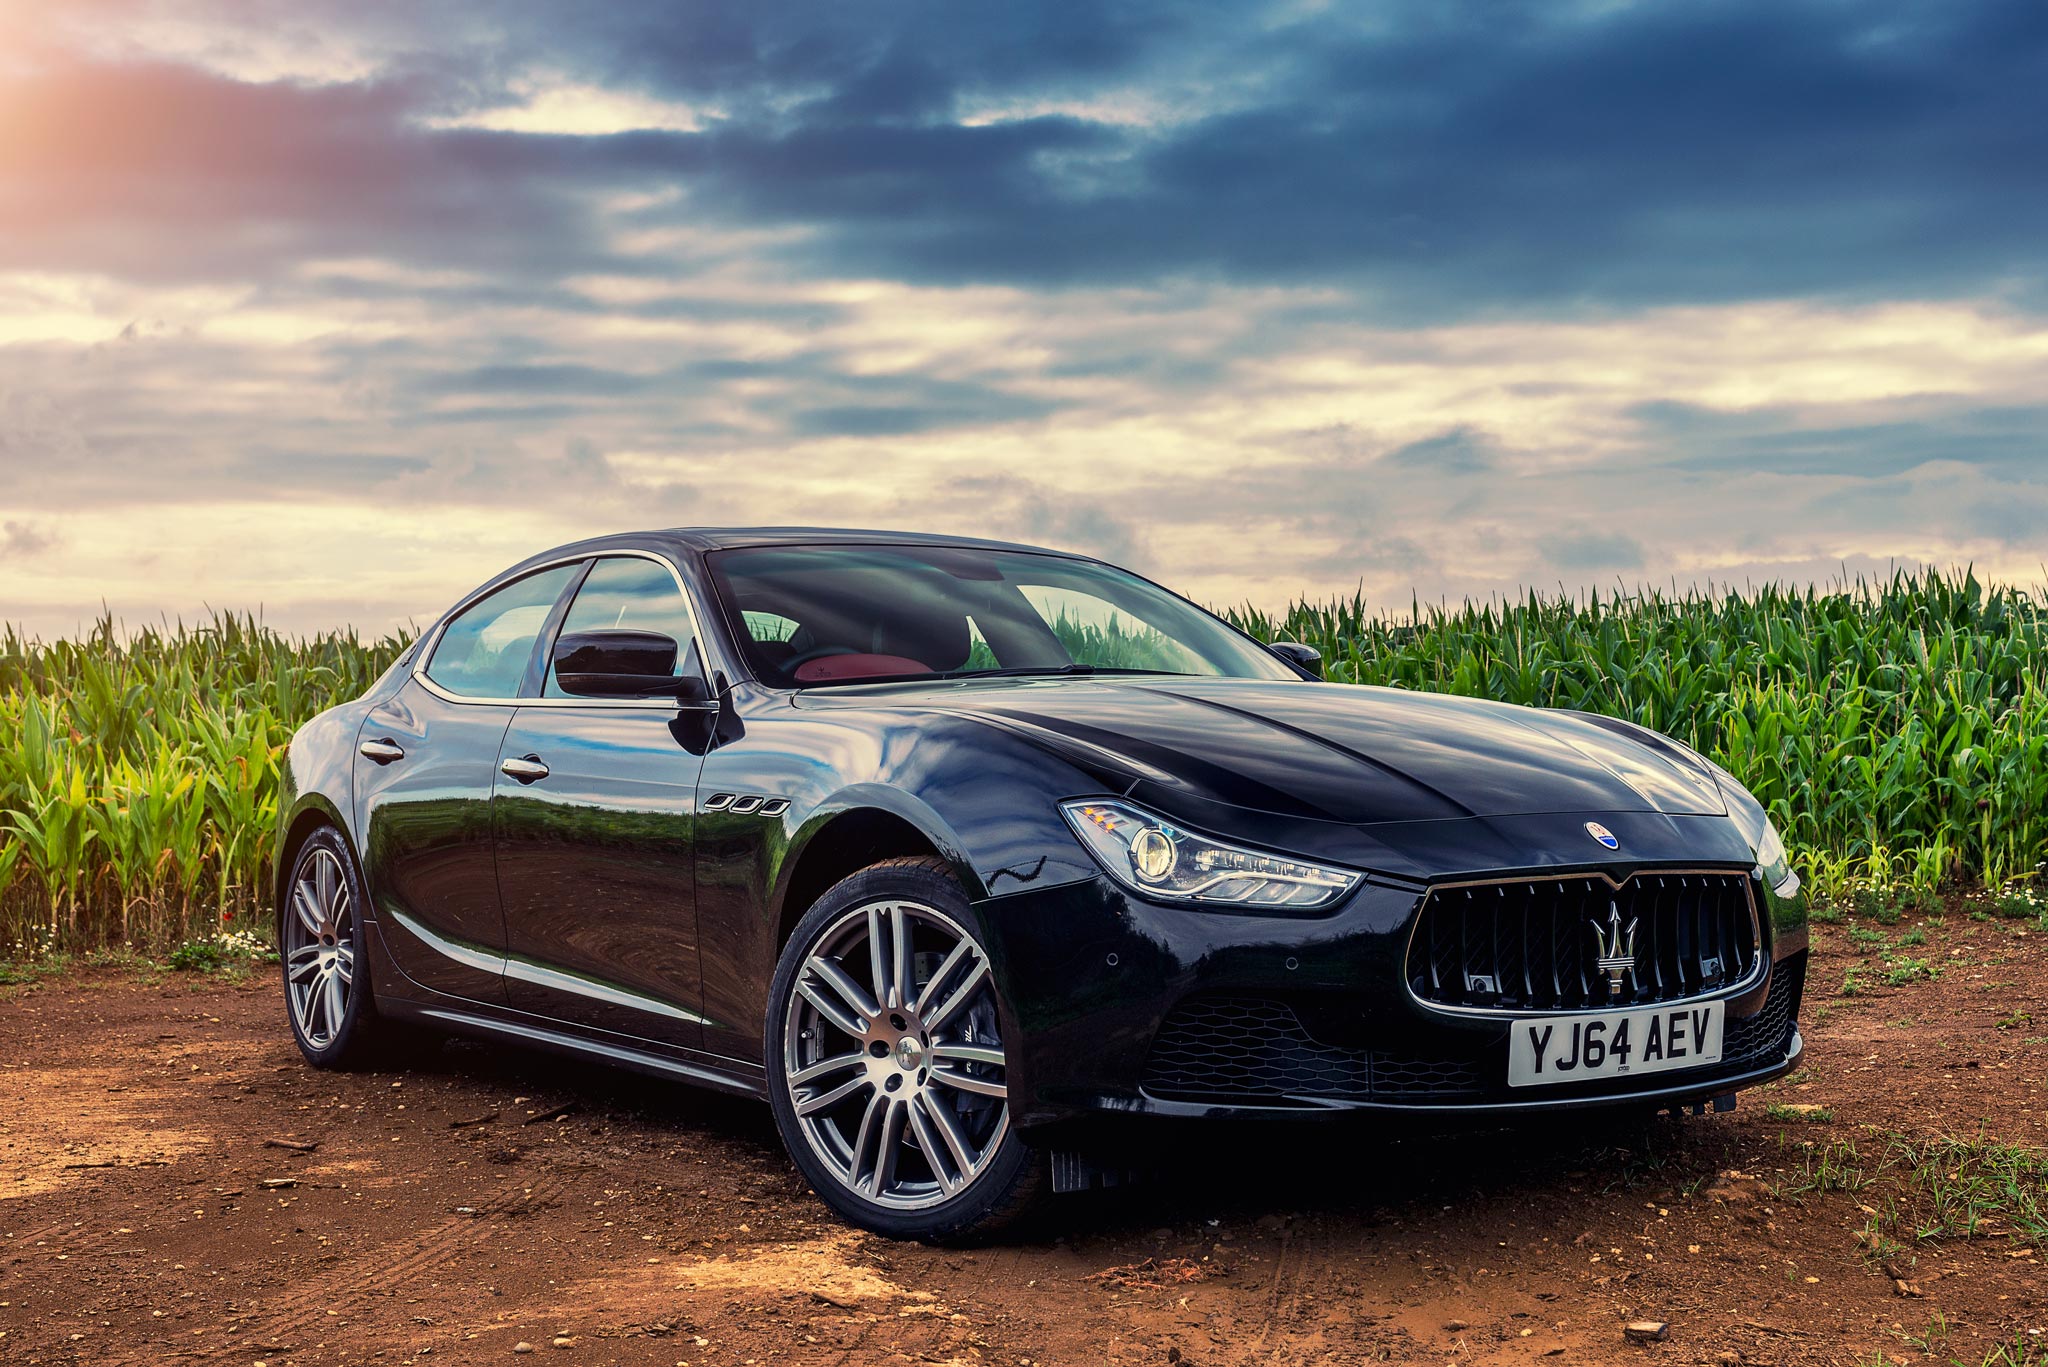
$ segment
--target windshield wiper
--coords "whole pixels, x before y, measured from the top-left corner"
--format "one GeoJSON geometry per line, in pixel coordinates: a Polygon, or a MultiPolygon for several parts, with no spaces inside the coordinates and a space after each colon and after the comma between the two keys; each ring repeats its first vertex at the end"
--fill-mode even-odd
{"type": "Polygon", "coordinates": [[[1003,668],[960,670],[940,672],[933,677],[945,679],[1042,676],[1047,677],[1067,676],[1082,677],[1098,675],[1176,675],[1182,672],[1153,669],[1086,665],[1077,662],[1056,666],[1023,666],[1003,668]]]}

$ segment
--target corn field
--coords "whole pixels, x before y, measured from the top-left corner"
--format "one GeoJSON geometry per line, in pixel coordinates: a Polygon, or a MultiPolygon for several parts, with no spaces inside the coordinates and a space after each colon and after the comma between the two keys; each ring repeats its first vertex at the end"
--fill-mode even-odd
{"type": "Polygon", "coordinates": [[[120,636],[107,618],[81,641],[31,642],[9,627],[0,634],[0,958],[37,958],[52,951],[110,944],[157,948],[228,926],[260,923],[284,748],[297,725],[333,703],[359,695],[403,648],[396,638],[367,645],[348,632],[292,641],[247,617],[223,613],[197,625],[120,636]]]}
{"type": "Polygon", "coordinates": [[[1532,594],[1521,602],[1413,609],[1405,618],[1372,613],[1362,601],[1296,605],[1277,618],[1247,608],[1231,615],[1262,639],[1296,639],[1323,651],[1327,677],[1610,714],[1668,734],[1705,753],[1747,784],[1769,810],[1811,885],[1836,894],[1853,882],[1929,890],[1960,884],[2002,885],[2039,874],[2048,846],[2048,601],[2017,588],[1981,585],[1971,573],[1932,572],[1824,589],[1633,594],[1577,600],[1532,594]]]}
{"type": "MultiPolygon", "coordinates": [[[[1804,874],[1825,893],[1862,881],[1912,888],[2004,883],[2038,873],[2048,846],[2048,602],[2024,591],[1933,572],[1817,590],[1561,597],[1376,613],[1362,600],[1227,614],[1255,635],[1318,646],[1333,681],[1384,684],[1617,714],[1698,747],[1748,783],[1774,815],[1804,874]]],[[[123,635],[106,619],[82,640],[44,644],[0,631],[0,959],[117,943],[153,949],[229,927],[259,930],[284,746],[295,726],[332,703],[359,695],[404,645],[394,637],[367,644],[351,632],[287,639],[246,616],[219,614],[197,625],[123,635]]]]}

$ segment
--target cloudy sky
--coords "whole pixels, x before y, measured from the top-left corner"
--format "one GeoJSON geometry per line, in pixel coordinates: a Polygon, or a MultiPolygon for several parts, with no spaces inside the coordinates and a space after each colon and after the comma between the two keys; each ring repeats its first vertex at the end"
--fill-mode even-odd
{"type": "Polygon", "coordinates": [[[1825,579],[1896,563],[1961,563],[2032,584],[2048,576],[2048,8],[2036,0],[1291,3],[498,3],[0,0],[0,617],[54,636],[108,605],[127,620],[257,604],[287,628],[422,620],[511,560],[572,537],[635,526],[790,523],[908,527],[1007,536],[1105,554],[1215,603],[1365,591],[1382,604],[1538,586],[1825,579]]]}

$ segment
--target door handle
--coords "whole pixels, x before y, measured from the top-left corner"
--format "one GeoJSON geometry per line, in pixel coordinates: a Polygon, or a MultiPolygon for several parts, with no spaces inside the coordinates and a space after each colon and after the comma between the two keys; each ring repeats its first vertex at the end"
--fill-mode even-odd
{"type": "Polygon", "coordinates": [[[359,754],[381,765],[389,764],[404,757],[405,751],[396,742],[383,738],[375,738],[362,741],[358,746],[359,754]]]}
{"type": "Polygon", "coordinates": [[[503,759],[499,767],[502,773],[524,784],[531,784],[547,777],[551,770],[533,754],[524,757],[503,759]]]}

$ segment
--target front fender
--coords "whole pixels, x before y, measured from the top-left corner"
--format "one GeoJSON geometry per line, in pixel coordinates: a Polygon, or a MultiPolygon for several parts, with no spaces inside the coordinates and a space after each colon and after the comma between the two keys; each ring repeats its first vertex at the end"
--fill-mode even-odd
{"type": "Polygon", "coordinates": [[[948,862],[972,900],[987,896],[986,882],[963,841],[940,814],[919,796],[879,782],[851,784],[812,808],[789,835],[776,869],[770,892],[770,909],[779,921],[804,908],[788,905],[793,876],[803,865],[815,842],[843,817],[882,812],[908,825],[948,862]]]}

